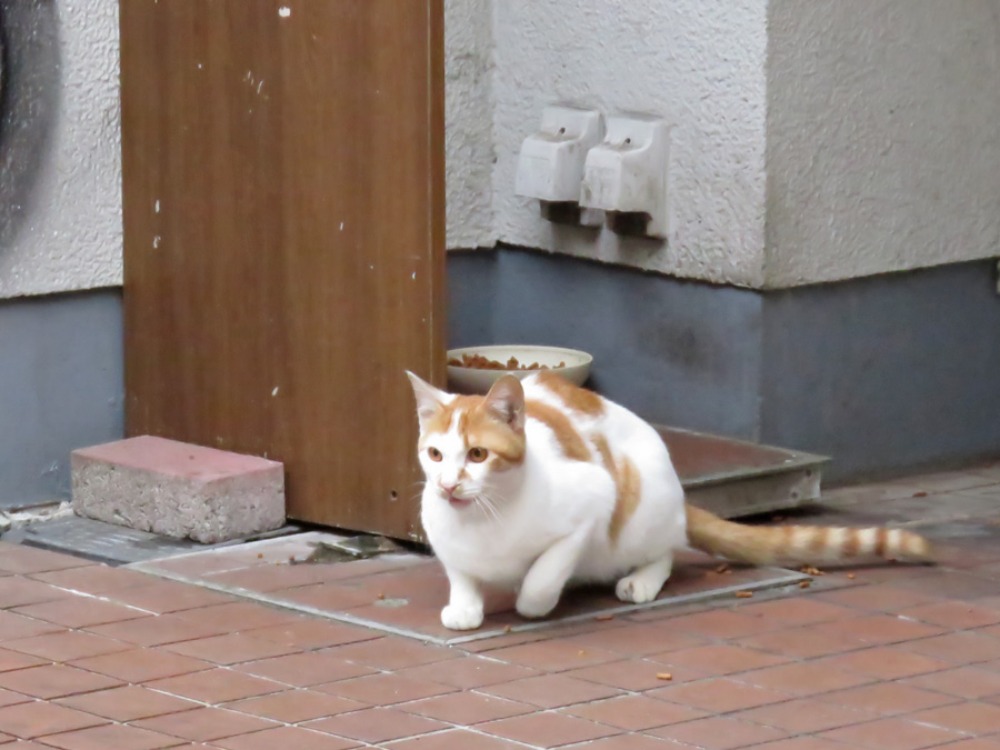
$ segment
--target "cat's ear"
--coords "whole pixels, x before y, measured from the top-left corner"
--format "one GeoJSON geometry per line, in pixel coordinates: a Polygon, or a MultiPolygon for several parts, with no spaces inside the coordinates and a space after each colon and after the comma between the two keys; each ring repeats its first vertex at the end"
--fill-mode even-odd
{"type": "Polygon", "coordinates": [[[518,432],[523,431],[525,419],[525,398],[521,382],[517,377],[508,374],[500,377],[491,388],[486,397],[486,405],[492,415],[518,432]]]}
{"type": "Polygon", "coordinates": [[[437,414],[440,409],[448,402],[449,398],[447,393],[438,389],[426,382],[410,371],[405,371],[411,383],[416,401],[418,419],[422,431],[425,427],[426,423],[437,414]]]}

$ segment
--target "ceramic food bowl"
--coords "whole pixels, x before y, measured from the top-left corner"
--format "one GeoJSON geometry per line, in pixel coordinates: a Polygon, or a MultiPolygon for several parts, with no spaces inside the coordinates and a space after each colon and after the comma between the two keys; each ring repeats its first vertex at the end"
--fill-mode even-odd
{"type": "Polygon", "coordinates": [[[528,345],[492,345],[448,350],[448,371],[449,388],[460,393],[486,393],[496,380],[504,374],[511,374],[522,379],[538,371],[543,366],[577,385],[582,385],[588,379],[593,357],[588,353],[577,350],[557,347],[528,345]],[[479,360],[477,367],[477,361],[469,361],[474,357],[479,360]],[[463,366],[457,362],[467,362],[463,366]]]}

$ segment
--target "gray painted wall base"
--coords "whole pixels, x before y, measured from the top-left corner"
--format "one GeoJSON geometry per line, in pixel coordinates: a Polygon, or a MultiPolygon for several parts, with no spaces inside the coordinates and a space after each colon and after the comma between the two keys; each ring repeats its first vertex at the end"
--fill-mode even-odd
{"type": "Polygon", "coordinates": [[[563,256],[507,249],[448,254],[450,346],[472,346],[490,343],[550,344],[587,350],[596,357],[589,385],[642,414],[649,421],[752,439],[757,438],[763,320],[762,299],[754,292],[728,287],[699,284],[563,256]]]}
{"type": "MultiPolygon", "coordinates": [[[[546,343],[586,349],[596,356],[591,385],[654,422],[737,437],[832,456],[823,482],[871,477],[1000,456],[1000,310],[993,263],[984,261],[829,285],[766,293],[694,283],[548,254],[504,249],[449,254],[451,344],[457,346],[497,343],[546,343]]],[[[65,499],[69,493],[68,453],[77,448],[123,437],[123,367],[121,290],[0,301],[0,509],[65,499]]]]}
{"type": "Polygon", "coordinates": [[[978,458],[1000,456],[1000,297],[997,293],[995,263],[982,261],[765,294],[760,436],[765,441],[834,456],[824,477],[867,478],[914,468],[956,465],[978,458]]]}
{"type": "Polygon", "coordinates": [[[975,262],[827,285],[764,293],[683,281],[566,257],[513,249],[450,254],[449,262],[451,346],[525,342],[584,348],[596,356],[590,385],[655,422],[738,437],[833,456],[824,473],[824,482],[888,475],[928,467],[952,465],[1000,454],[1000,309],[993,262],[975,262]]]}
{"type": "Polygon", "coordinates": [[[69,494],[69,452],[76,448],[120,438],[123,431],[123,362],[121,296],[117,289],[86,293],[0,301],[0,490],[0,508],[19,507],[66,498],[69,494]]]}

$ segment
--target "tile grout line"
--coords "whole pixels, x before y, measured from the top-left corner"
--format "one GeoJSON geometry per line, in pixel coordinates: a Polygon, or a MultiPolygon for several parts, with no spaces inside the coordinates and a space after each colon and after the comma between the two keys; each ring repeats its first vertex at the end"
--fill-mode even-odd
{"type": "Polygon", "coordinates": [[[159,568],[152,563],[131,564],[125,568],[158,578],[186,584],[291,611],[307,614],[323,619],[337,621],[434,645],[453,647],[507,635],[528,634],[560,626],[592,621],[597,614],[611,616],[658,610],[667,607],[703,602],[708,603],[740,591],[764,591],[789,587],[811,577],[801,573],[778,568],[765,569],[785,574],[775,578],[734,585],[697,593],[665,598],[642,604],[627,604],[594,612],[577,614],[558,619],[524,623],[507,628],[489,630],[465,636],[442,638],[356,616],[346,612],[325,610],[275,597],[267,593],[206,581],[159,568]]]}

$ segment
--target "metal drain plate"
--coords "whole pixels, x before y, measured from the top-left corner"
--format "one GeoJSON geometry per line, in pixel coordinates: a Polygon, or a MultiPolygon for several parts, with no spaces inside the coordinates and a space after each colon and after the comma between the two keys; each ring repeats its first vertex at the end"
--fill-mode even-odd
{"type": "Polygon", "coordinates": [[[299,527],[288,525],[272,532],[216,545],[206,545],[188,540],[180,540],[76,516],[68,516],[13,529],[2,536],[3,541],[40,547],[114,565],[133,563],[221,548],[252,541],[283,536],[301,531],[299,527]]]}

